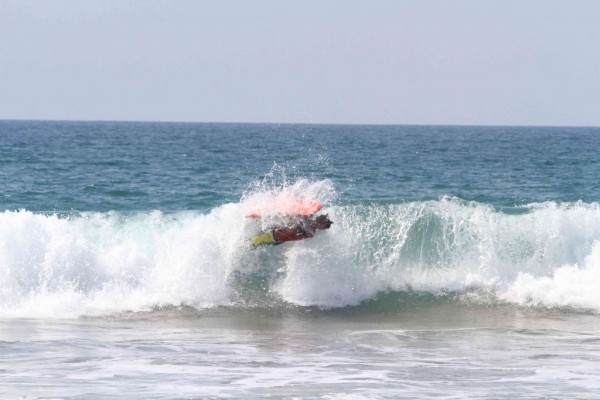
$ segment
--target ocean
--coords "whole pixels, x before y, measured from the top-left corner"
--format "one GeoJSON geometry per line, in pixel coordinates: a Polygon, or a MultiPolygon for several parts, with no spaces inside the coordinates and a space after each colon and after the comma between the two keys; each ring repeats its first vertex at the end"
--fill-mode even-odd
{"type": "Polygon", "coordinates": [[[201,399],[206,398],[409,399],[600,399],[600,128],[445,126],[405,126],[100,122],[0,121],[0,399],[201,399]],[[254,249],[249,243],[252,236],[281,222],[280,217],[246,218],[252,210],[268,211],[277,196],[317,199],[334,224],[310,239],[254,249]]]}

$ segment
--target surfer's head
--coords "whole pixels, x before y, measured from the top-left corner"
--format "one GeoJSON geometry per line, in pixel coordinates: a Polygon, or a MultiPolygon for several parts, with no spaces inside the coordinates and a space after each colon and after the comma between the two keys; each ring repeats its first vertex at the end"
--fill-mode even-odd
{"type": "Polygon", "coordinates": [[[314,227],[317,229],[329,229],[333,222],[329,219],[327,214],[323,214],[325,215],[320,215],[315,218],[314,221],[314,227]]]}

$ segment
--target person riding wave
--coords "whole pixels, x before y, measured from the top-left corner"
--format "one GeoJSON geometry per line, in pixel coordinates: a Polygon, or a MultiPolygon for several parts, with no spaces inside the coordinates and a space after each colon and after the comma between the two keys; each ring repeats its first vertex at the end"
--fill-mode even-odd
{"type": "Polygon", "coordinates": [[[254,247],[255,247],[265,244],[270,244],[277,245],[289,241],[303,240],[314,236],[317,230],[322,230],[329,229],[333,223],[326,214],[324,215],[320,215],[313,219],[309,218],[305,218],[296,225],[289,227],[284,226],[280,227],[276,227],[260,234],[251,239],[254,247]]]}

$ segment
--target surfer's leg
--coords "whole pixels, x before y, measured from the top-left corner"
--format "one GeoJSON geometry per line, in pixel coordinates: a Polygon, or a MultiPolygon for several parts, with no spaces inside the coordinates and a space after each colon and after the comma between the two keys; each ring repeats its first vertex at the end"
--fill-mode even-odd
{"type": "Polygon", "coordinates": [[[256,236],[252,238],[252,245],[255,247],[265,244],[278,244],[275,238],[274,230],[270,230],[256,236]]]}

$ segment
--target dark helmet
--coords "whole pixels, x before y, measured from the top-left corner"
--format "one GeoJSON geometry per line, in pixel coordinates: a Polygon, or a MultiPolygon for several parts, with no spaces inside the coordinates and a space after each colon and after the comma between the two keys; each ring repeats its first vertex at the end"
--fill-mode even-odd
{"type": "Polygon", "coordinates": [[[320,215],[316,217],[314,221],[318,225],[320,229],[328,229],[333,223],[329,218],[327,214],[323,214],[325,215],[320,215]]]}

